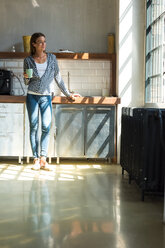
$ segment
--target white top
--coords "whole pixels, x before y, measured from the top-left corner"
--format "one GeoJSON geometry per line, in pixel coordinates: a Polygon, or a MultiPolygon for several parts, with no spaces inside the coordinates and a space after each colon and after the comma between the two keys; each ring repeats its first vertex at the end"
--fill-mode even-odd
{"type": "Polygon", "coordinates": [[[45,71],[47,67],[47,61],[43,62],[45,63],[37,63],[35,62],[37,68],[38,74],[40,77],[41,78],[45,72],[45,71]]]}
{"type": "MultiPolygon", "coordinates": [[[[47,67],[47,61],[43,62],[45,63],[37,63],[35,62],[37,69],[39,77],[41,78],[44,74],[47,67]]],[[[41,95],[43,94],[32,92],[34,91],[29,91],[28,89],[28,93],[37,95],[41,95]]]]}

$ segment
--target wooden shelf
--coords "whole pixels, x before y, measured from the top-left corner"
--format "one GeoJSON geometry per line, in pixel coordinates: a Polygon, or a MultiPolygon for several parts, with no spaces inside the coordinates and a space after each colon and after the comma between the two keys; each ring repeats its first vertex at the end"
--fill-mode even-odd
{"type": "MultiPolygon", "coordinates": [[[[109,60],[113,60],[116,55],[117,54],[100,53],[63,53],[65,52],[59,53],[57,53],[51,52],[56,55],[57,58],[62,59],[78,59],[83,60],[94,59],[109,60]]],[[[0,59],[11,59],[15,58],[16,59],[24,59],[25,57],[29,56],[29,53],[21,52],[0,52],[0,59]]]]}
{"type": "Polygon", "coordinates": [[[113,60],[116,56],[116,54],[100,53],[53,53],[55,54],[57,58],[62,59],[66,59],[83,60],[97,59],[102,60],[113,60]]]}
{"type": "Polygon", "coordinates": [[[23,59],[28,56],[29,56],[29,53],[19,52],[0,52],[0,59],[23,59]]]}

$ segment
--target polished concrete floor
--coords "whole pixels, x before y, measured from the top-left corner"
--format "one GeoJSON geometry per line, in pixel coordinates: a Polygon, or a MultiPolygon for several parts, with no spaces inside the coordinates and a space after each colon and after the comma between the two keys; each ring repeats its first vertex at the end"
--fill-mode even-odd
{"type": "Polygon", "coordinates": [[[109,165],[96,162],[81,162],[65,161],[59,165],[51,165],[52,169],[51,172],[31,170],[31,165],[19,165],[13,162],[6,163],[4,161],[0,163],[0,248],[58,248],[160,248],[164,248],[165,226],[163,223],[163,199],[159,196],[146,196],[144,202],[141,201],[141,192],[134,182],[130,186],[128,183],[128,175],[121,176],[121,167],[118,165],[109,165]]]}

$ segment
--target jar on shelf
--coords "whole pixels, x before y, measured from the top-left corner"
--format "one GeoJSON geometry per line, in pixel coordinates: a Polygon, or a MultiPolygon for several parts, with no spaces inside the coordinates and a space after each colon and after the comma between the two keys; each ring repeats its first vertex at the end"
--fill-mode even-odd
{"type": "Polygon", "coordinates": [[[12,49],[11,51],[13,52],[16,52],[15,46],[13,44],[12,49]]]}

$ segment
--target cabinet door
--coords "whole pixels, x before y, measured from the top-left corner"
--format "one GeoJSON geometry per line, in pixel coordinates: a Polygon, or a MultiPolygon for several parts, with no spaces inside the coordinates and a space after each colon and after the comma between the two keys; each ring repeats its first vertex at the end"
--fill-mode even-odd
{"type": "Polygon", "coordinates": [[[86,128],[85,135],[85,154],[87,158],[112,158],[114,155],[114,128],[115,108],[114,106],[110,107],[103,107],[99,106],[99,107],[88,106],[87,108],[86,106],[86,125],[85,130],[86,128]]]}
{"type": "Polygon", "coordinates": [[[24,104],[6,103],[0,103],[0,156],[23,156],[23,138],[24,118],[24,104]]]}
{"type": "Polygon", "coordinates": [[[57,156],[60,157],[83,157],[84,155],[84,114],[83,107],[81,106],[61,105],[57,105],[56,108],[56,118],[57,136],[57,140],[56,138],[57,143],[56,147],[57,151],[57,156]]]}
{"type": "MultiPolygon", "coordinates": [[[[27,157],[33,157],[32,151],[30,143],[30,129],[28,116],[27,109],[26,107],[25,112],[25,137],[24,148],[25,146],[24,152],[24,156],[27,157]]],[[[55,155],[55,134],[56,130],[55,123],[55,107],[53,104],[52,115],[52,121],[50,133],[49,145],[48,152],[48,157],[54,157],[55,155]]],[[[40,140],[41,134],[41,119],[39,119],[39,128],[38,132],[39,138],[40,140]]]]}

